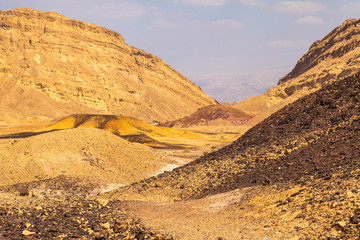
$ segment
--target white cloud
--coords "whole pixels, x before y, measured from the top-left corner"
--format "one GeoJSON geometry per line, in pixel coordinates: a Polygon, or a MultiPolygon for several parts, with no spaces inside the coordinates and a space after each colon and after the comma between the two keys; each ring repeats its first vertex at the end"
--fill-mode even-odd
{"type": "Polygon", "coordinates": [[[283,1],[275,4],[275,9],[282,12],[293,13],[312,13],[321,11],[325,9],[326,8],[324,5],[310,1],[283,1]]]}
{"type": "Polygon", "coordinates": [[[267,3],[262,0],[237,0],[241,5],[250,6],[261,7],[267,5],[267,3]]]}
{"type": "Polygon", "coordinates": [[[178,23],[170,20],[164,19],[157,19],[151,23],[151,27],[155,28],[166,29],[174,29],[178,27],[178,23]]]}
{"type": "Polygon", "coordinates": [[[326,22],[322,19],[317,17],[311,16],[307,16],[305,17],[296,19],[296,21],[295,22],[299,24],[323,24],[326,22]]]}
{"type": "Polygon", "coordinates": [[[181,3],[190,5],[207,6],[221,6],[226,4],[227,0],[174,0],[175,3],[181,3]]]}
{"type": "Polygon", "coordinates": [[[207,32],[205,31],[210,32],[215,34],[219,32],[220,31],[229,31],[240,30],[244,28],[245,24],[241,22],[233,20],[225,19],[218,20],[214,21],[205,21],[200,19],[196,19],[185,23],[184,27],[188,28],[197,29],[200,31],[207,32]]]}
{"type": "Polygon", "coordinates": [[[225,19],[218,20],[214,21],[205,21],[201,19],[167,19],[162,18],[154,20],[151,24],[151,28],[174,29],[180,29],[184,31],[189,32],[191,29],[197,32],[208,32],[215,33],[219,31],[231,31],[240,30],[244,28],[245,24],[241,22],[233,20],[225,19]]]}
{"type": "Polygon", "coordinates": [[[244,25],[242,22],[231,20],[226,19],[222,20],[218,20],[214,22],[214,26],[217,27],[224,29],[233,29],[233,30],[237,29],[241,29],[245,26],[244,25]]]}
{"type": "Polygon", "coordinates": [[[294,48],[299,46],[299,44],[294,41],[288,40],[275,40],[268,43],[268,45],[272,47],[289,48],[294,48]]]}
{"type": "Polygon", "coordinates": [[[117,2],[113,0],[109,1],[104,1],[101,6],[96,2],[90,5],[93,11],[97,14],[102,14],[108,17],[113,17],[119,19],[128,19],[149,18],[159,17],[163,14],[161,9],[157,8],[158,7],[144,5],[137,2],[133,2],[121,1],[117,2]]]}

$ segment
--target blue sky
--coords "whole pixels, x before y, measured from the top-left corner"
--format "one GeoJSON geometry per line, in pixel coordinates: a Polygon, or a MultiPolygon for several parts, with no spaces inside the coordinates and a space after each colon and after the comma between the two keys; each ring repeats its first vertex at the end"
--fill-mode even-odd
{"type": "Polygon", "coordinates": [[[202,87],[206,93],[220,101],[239,101],[263,92],[277,83],[278,79],[291,70],[302,55],[306,53],[311,44],[316,40],[321,39],[329,32],[348,18],[359,18],[360,12],[360,1],[354,0],[285,1],[265,0],[86,0],[0,0],[0,9],[5,10],[20,7],[26,7],[42,10],[58,12],[68,17],[104,26],[120,33],[128,44],[144,50],[158,56],[188,78],[202,87]]]}

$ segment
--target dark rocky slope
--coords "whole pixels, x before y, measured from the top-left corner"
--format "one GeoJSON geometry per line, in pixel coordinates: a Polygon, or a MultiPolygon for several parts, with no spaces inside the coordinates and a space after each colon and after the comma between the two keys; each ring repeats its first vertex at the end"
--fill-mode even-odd
{"type": "Polygon", "coordinates": [[[127,215],[121,211],[121,203],[118,201],[108,201],[100,199],[92,200],[86,200],[87,196],[99,190],[100,185],[95,184],[85,179],[75,178],[61,176],[56,178],[40,181],[14,185],[0,188],[0,239],[109,239],[147,239],[158,240],[173,239],[172,237],[160,234],[145,227],[140,220],[127,215]]]}
{"type": "Polygon", "coordinates": [[[356,74],[343,80],[338,81],[285,107],[251,129],[236,141],[220,150],[209,154],[187,165],[163,174],[118,190],[109,194],[109,198],[144,199],[159,201],[178,200],[192,198],[197,198],[242,187],[247,187],[261,184],[282,183],[300,183],[315,178],[326,178],[339,171],[350,171],[359,168],[359,158],[360,152],[358,143],[360,139],[360,75],[356,74]]]}

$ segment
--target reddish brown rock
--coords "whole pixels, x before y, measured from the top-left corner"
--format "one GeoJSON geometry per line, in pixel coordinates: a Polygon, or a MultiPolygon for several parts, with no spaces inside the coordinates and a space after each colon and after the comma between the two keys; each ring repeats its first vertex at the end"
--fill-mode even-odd
{"type": "Polygon", "coordinates": [[[180,127],[203,126],[221,125],[225,125],[234,126],[242,124],[252,118],[252,116],[240,110],[227,106],[220,104],[212,105],[200,108],[192,114],[183,118],[177,120],[159,124],[161,126],[174,127],[172,126],[180,127]]]}

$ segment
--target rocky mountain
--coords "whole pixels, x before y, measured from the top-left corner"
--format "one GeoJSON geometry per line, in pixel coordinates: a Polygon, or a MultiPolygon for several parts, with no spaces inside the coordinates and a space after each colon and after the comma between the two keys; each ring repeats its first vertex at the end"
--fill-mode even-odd
{"type": "Polygon", "coordinates": [[[314,42],[307,53],[300,59],[292,71],[278,81],[278,85],[270,89],[266,93],[248,99],[242,102],[233,105],[233,107],[258,115],[254,120],[258,122],[289,103],[318,89],[330,83],[351,75],[360,70],[360,20],[354,19],[350,19],[345,21],[342,25],[336,28],[321,40],[314,42]]]}
{"type": "Polygon", "coordinates": [[[197,111],[190,115],[180,119],[158,124],[161,126],[172,127],[176,126],[177,127],[181,127],[204,126],[235,126],[240,125],[252,118],[252,116],[242,111],[229,106],[218,104],[216,105],[212,105],[200,108],[197,111]]]}
{"type": "Polygon", "coordinates": [[[0,13],[0,41],[1,45],[0,54],[0,76],[2,80],[0,84],[0,118],[5,119],[43,117],[55,118],[77,113],[124,114],[144,120],[173,120],[190,114],[200,107],[215,104],[214,100],[205,94],[202,89],[191,82],[157,57],[139,49],[127,45],[120,34],[97,25],[74,20],[53,12],[43,12],[30,9],[15,9],[0,13]]]}

